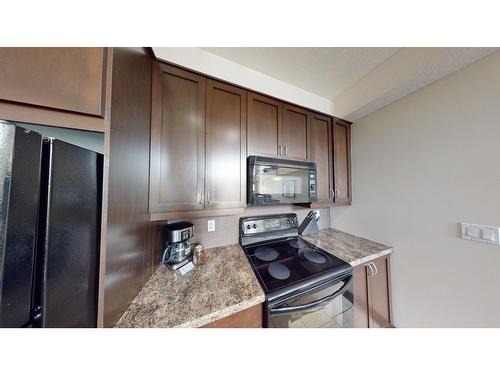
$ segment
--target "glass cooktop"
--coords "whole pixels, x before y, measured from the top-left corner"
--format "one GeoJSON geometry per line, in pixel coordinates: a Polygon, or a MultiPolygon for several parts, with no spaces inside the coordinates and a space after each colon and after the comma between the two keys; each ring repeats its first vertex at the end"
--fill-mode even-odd
{"type": "Polygon", "coordinates": [[[327,252],[314,246],[299,238],[269,243],[243,247],[265,291],[269,293],[279,289],[338,268],[350,267],[347,263],[327,252]]]}

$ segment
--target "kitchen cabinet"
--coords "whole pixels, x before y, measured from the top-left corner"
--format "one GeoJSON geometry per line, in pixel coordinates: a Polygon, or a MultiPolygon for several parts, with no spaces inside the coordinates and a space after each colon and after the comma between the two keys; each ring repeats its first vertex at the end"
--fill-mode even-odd
{"type": "Polygon", "coordinates": [[[279,157],[282,153],[281,145],[282,123],[282,114],[283,108],[281,102],[265,96],[250,92],[248,92],[248,114],[247,137],[248,155],[255,155],[273,157],[279,157]]]}
{"type": "Polygon", "coordinates": [[[317,173],[317,193],[318,201],[314,205],[319,206],[317,205],[329,206],[333,201],[333,159],[332,152],[333,148],[332,137],[332,121],[331,117],[326,116],[315,113],[311,113],[312,160],[316,163],[317,173]]]}
{"type": "Polygon", "coordinates": [[[263,307],[262,303],[254,306],[208,324],[201,328],[262,328],[263,307]]]}
{"type": "Polygon", "coordinates": [[[246,206],[246,150],[247,94],[245,90],[204,77],[157,61],[153,68],[151,133],[150,190],[150,211],[152,220],[165,220],[183,216],[193,217],[202,215],[216,216],[225,213],[234,215],[234,211],[220,211],[225,209],[232,210],[246,206]]]}
{"type": "Polygon", "coordinates": [[[307,161],[309,161],[310,151],[310,128],[311,116],[310,112],[304,109],[287,104],[283,104],[283,119],[281,143],[282,158],[307,161]]]}
{"type": "Polygon", "coordinates": [[[241,207],[246,206],[246,113],[247,98],[245,90],[213,80],[207,80],[206,97],[207,102],[206,129],[206,172],[205,209],[219,209],[241,207]]]}
{"type": "Polygon", "coordinates": [[[150,212],[186,211],[203,209],[205,202],[204,190],[205,164],[205,89],[206,81],[205,77],[158,62],[153,67],[152,91],[150,177],[150,212]]]}
{"type": "Polygon", "coordinates": [[[390,269],[389,256],[385,256],[355,267],[353,273],[353,282],[355,327],[360,328],[369,328],[392,327],[392,317],[390,291],[390,269]]]}
{"type": "Polygon", "coordinates": [[[277,100],[258,94],[248,92],[248,138],[247,142],[248,146],[248,155],[254,155],[297,160],[310,160],[310,123],[311,119],[310,114],[307,110],[291,105],[283,103],[277,100]]]}
{"type": "Polygon", "coordinates": [[[108,59],[108,48],[0,48],[0,118],[18,121],[104,132],[104,121],[106,102],[108,67],[108,59]]]}
{"type": "Polygon", "coordinates": [[[333,129],[333,183],[334,201],[336,205],[351,205],[352,197],[351,166],[350,133],[350,129],[351,123],[347,121],[338,118],[334,118],[333,129]]]}

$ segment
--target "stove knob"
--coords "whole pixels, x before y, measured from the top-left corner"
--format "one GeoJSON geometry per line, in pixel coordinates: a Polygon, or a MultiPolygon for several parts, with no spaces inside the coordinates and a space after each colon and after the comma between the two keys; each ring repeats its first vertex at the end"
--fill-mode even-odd
{"type": "Polygon", "coordinates": [[[255,224],[254,223],[252,227],[255,229],[257,228],[257,225],[255,224]]]}
{"type": "Polygon", "coordinates": [[[249,230],[250,230],[251,226],[249,224],[245,227],[249,230]]]}

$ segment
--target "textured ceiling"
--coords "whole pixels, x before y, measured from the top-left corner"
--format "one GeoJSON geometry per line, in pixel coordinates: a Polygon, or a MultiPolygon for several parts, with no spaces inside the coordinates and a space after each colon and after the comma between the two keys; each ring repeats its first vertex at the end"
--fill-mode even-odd
{"type": "Polygon", "coordinates": [[[371,48],[340,48],[336,47],[320,48],[271,48],[255,47],[220,48],[202,48],[207,51],[250,68],[328,99],[333,99],[390,57],[397,52],[400,48],[387,48],[383,47],[371,48]]]}

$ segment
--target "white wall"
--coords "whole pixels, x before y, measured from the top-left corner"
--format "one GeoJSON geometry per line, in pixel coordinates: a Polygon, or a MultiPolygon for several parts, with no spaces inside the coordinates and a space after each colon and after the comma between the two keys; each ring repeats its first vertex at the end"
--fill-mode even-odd
{"type": "Polygon", "coordinates": [[[153,49],[157,58],[221,79],[246,88],[270,95],[280,99],[300,105],[325,113],[333,115],[333,106],[332,101],[297,87],[221,57],[199,48],[191,47],[154,47],[153,49]]]}
{"type": "Polygon", "coordinates": [[[401,327],[500,327],[500,247],[462,240],[459,236],[459,221],[500,226],[500,53],[495,53],[359,120],[352,128],[353,203],[351,207],[341,207],[333,209],[332,222],[334,227],[395,246],[392,258],[392,280],[394,324],[401,327]]]}

